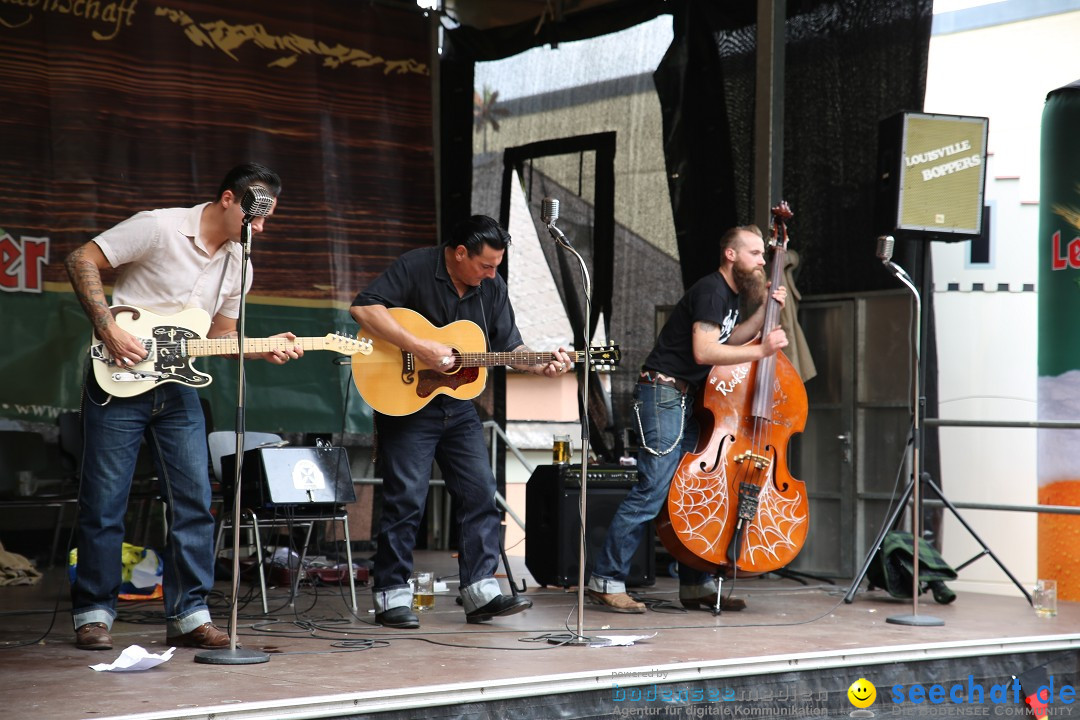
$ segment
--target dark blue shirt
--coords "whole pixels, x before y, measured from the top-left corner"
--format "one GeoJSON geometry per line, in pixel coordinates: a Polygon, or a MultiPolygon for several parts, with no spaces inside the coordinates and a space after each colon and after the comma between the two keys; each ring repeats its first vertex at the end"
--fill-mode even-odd
{"type": "Polygon", "coordinates": [[[739,313],[738,294],[731,289],[718,270],[697,281],[678,302],[661,331],[653,349],[644,362],[644,367],[685,381],[699,388],[711,370],[711,366],[697,364],[693,358],[693,326],[695,322],[705,322],[717,325],[720,329],[719,342],[726,343],[738,321],[739,313]]]}
{"type": "Polygon", "coordinates": [[[493,279],[484,279],[479,286],[469,288],[463,296],[459,296],[445,265],[444,246],[413,249],[402,255],[366,289],[358,294],[352,304],[356,306],[378,305],[408,308],[419,313],[435,326],[441,327],[458,320],[470,320],[479,326],[487,338],[488,350],[494,352],[506,352],[514,350],[523,344],[509,299],[506,281],[497,273],[493,279]]]}

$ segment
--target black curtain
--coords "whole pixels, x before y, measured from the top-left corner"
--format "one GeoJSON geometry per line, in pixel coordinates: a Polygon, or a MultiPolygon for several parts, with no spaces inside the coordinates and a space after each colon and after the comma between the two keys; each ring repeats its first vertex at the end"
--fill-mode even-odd
{"type": "MultiPolygon", "coordinates": [[[[897,0],[879,3],[862,0],[788,0],[785,26],[783,196],[792,207],[791,247],[801,255],[798,286],[803,295],[897,289],[896,279],[882,269],[875,253],[877,236],[892,229],[875,225],[875,206],[878,196],[878,132],[880,120],[902,111],[922,111],[933,8],[932,0],[897,0]]],[[[756,28],[756,4],[717,3],[710,0],[684,0],[673,4],[675,38],[654,77],[662,107],[665,153],[684,284],[688,285],[720,265],[716,242],[723,229],[753,220],[753,172],[756,28]]],[[[923,281],[926,416],[937,417],[937,371],[932,288],[923,281]]],[[[930,277],[929,253],[924,241],[898,242],[894,259],[917,280],[930,277]]],[[[923,469],[940,480],[937,431],[926,431],[923,469]]]]}
{"type": "MultiPolygon", "coordinates": [[[[785,34],[783,195],[796,213],[790,224],[793,246],[802,258],[799,288],[805,294],[859,291],[895,287],[887,273],[880,273],[874,253],[875,237],[884,230],[874,226],[879,120],[902,110],[922,110],[933,0],[899,0],[887,3],[868,3],[861,0],[789,0],[785,34]]],[[[675,40],[654,76],[662,107],[666,162],[685,285],[718,267],[717,237],[725,228],[752,221],[756,29],[754,4],[715,3],[708,0],[684,0],[674,4],[675,40]]],[[[915,262],[913,249],[901,244],[896,257],[899,262],[915,262]]]]}

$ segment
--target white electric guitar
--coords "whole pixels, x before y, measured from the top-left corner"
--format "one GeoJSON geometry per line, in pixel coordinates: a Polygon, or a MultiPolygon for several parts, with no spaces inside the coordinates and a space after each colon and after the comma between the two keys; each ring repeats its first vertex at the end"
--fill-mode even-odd
{"type": "MultiPolygon", "coordinates": [[[[238,338],[204,338],[211,325],[211,318],[203,309],[191,308],[169,316],[161,316],[133,306],[115,306],[111,309],[118,326],[140,339],[148,354],[144,360],[132,366],[117,366],[103,342],[95,336],[91,342],[90,355],[96,380],[102,389],[114,396],[129,397],[145,392],[164,382],[178,382],[195,387],[204,387],[212,383],[212,377],[192,367],[193,358],[214,355],[236,355],[239,351],[238,338]]],[[[305,352],[313,350],[332,350],[344,355],[371,354],[373,347],[370,340],[332,332],[324,337],[272,338],[244,338],[244,353],[264,353],[300,345],[305,352]]]]}

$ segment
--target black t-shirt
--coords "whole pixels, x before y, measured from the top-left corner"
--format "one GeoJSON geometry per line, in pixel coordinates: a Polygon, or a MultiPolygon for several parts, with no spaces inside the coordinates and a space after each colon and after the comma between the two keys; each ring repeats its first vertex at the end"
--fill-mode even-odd
{"type": "Polygon", "coordinates": [[[692,336],[694,322],[707,322],[720,326],[720,342],[726,342],[738,321],[739,313],[738,294],[731,289],[718,270],[697,281],[678,302],[661,331],[653,349],[644,362],[644,367],[686,381],[696,387],[700,386],[708,376],[711,366],[697,364],[693,359],[692,336]]]}
{"type": "Polygon", "coordinates": [[[505,280],[497,273],[493,279],[484,279],[478,287],[469,288],[465,295],[460,297],[446,268],[443,251],[444,246],[413,249],[402,255],[366,289],[358,294],[352,304],[361,306],[372,305],[407,308],[416,311],[438,328],[455,321],[465,319],[475,323],[485,332],[489,352],[509,352],[523,344],[509,299],[505,280]]]}

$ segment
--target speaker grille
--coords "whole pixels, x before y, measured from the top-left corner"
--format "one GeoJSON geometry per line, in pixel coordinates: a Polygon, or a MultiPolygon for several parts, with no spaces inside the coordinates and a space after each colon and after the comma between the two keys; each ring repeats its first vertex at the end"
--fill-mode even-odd
{"type": "Polygon", "coordinates": [[[879,189],[877,211],[878,230],[882,234],[894,234],[903,239],[922,239],[952,241],[968,240],[982,235],[988,123],[987,118],[905,112],[884,119],[879,126],[879,189]]]}

